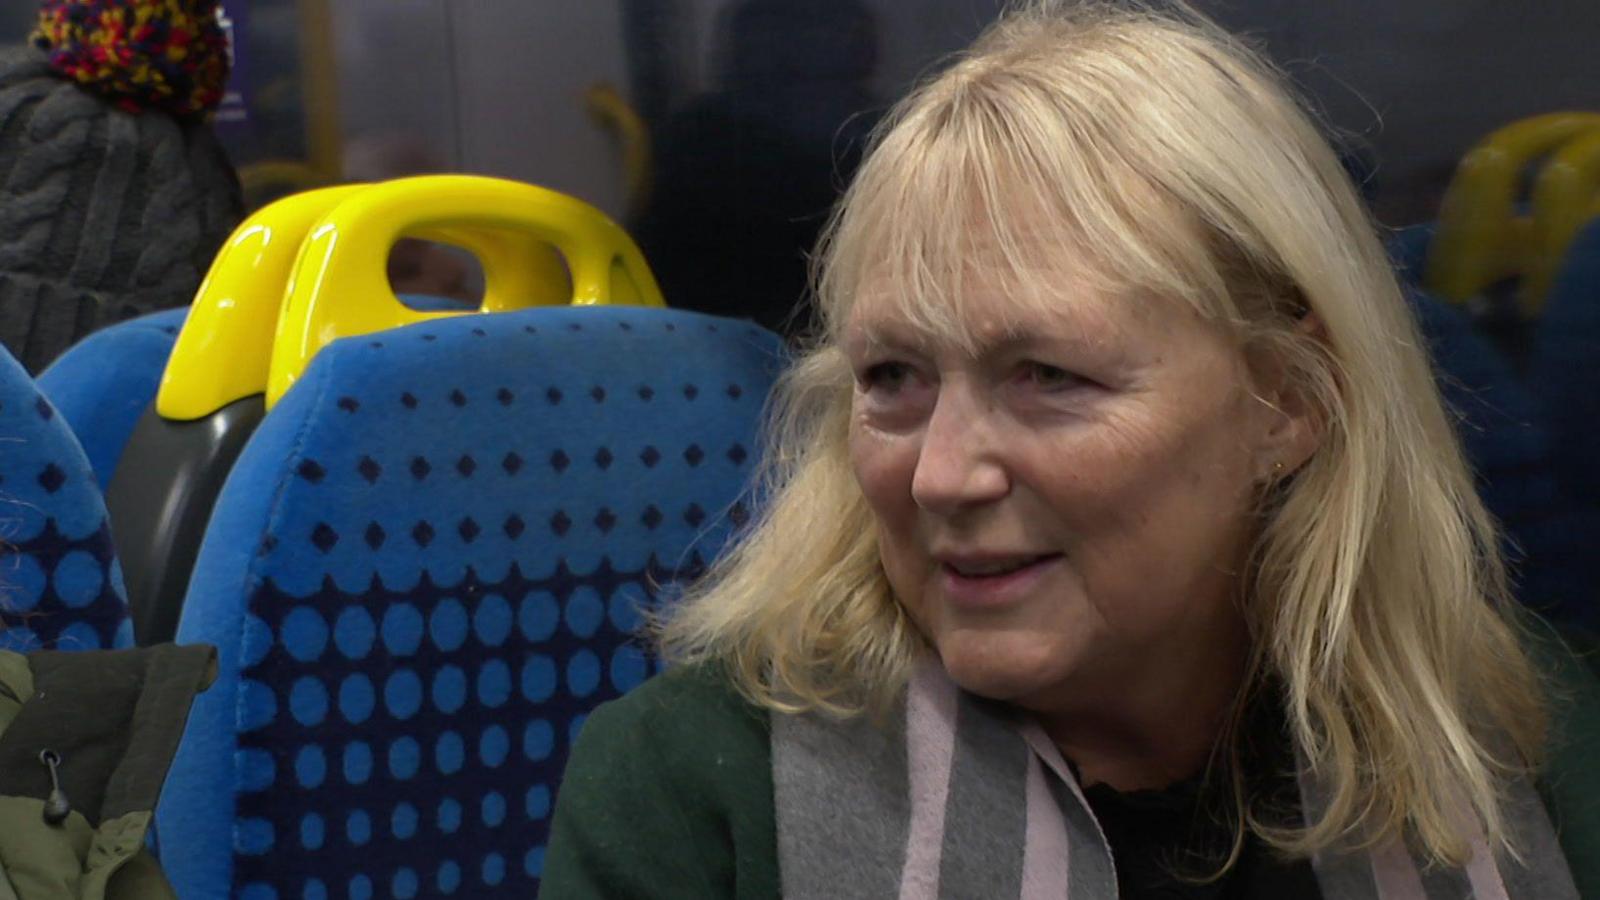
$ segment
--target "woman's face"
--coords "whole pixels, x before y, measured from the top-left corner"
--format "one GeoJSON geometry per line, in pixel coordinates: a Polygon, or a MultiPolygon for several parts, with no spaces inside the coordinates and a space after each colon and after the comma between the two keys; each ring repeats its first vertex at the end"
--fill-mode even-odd
{"type": "Polygon", "coordinates": [[[976,354],[933,338],[868,295],[858,303],[847,325],[845,349],[856,378],[849,444],[856,477],[877,519],[882,562],[892,589],[958,684],[978,694],[1044,711],[1090,694],[1129,689],[1149,672],[1193,658],[1197,646],[1242,635],[1236,588],[1251,538],[1254,497],[1275,460],[1266,457],[1284,418],[1252,394],[1243,353],[1183,303],[1106,297],[1075,290],[1060,273],[1041,273],[1063,289],[1049,314],[1029,313],[999,294],[967,296],[976,354]]]}

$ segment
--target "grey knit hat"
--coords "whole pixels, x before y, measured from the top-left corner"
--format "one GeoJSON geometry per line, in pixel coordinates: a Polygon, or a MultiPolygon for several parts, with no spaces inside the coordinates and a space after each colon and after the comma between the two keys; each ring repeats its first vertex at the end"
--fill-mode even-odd
{"type": "Polygon", "coordinates": [[[177,119],[157,109],[133,114],[57,75],[39,49],[0,49],[0,341],[32,372],[37,372],[77,339],[104,325],[160,309],[186,304],[191,300],[217,250],[242,215],[238,180],[215,136],[203,122],[177,119]]]}

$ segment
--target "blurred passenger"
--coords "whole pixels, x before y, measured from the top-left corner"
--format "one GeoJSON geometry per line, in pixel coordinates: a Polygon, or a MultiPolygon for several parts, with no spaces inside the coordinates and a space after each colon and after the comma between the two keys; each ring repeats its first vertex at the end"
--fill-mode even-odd
{"type": "Polygon", "coordinates": [[[12,900],[152,900],[176,896],[145,844],[154,808],[194,698],[215,678],[215,652],[209,647],[158,646],[141,649],[21,654],[0,650],[0,895],[12,900]]]}
{"type": "Polygon", "coordinates": [[[801,305],[805,293],[808,251],[814,245],[831,206],[859,160],[878,103],[869,87],[878,54],[876,18],[859,0],[743,0],[726,9],[719,28],[717,88],[676,113],[656,135],[656,168],[650,204],[633,229],[670,305],[720,315],[749,318],[775,330],[801,331],[809,320],[801,305]]]}
{"type": "Polygon", "coordinates": [[[190,302],[215,253],[241,216],[237,178],[205,120],[220,100],[228,66],[225,41],[215,22],[216,0],[44,0],[33,46],[0,50],[0,341],[33,373],[41,369],[70,344],[99,327],[134,316],[190,302]]]}
{"type": "MultiPolygon", "coordinates": [[[[387,265],[387,275],[392,290],[403,297],[426,297],[456,305],[475,307],[481,303],[483,292],[483,273],[477,261],[466,250],[411,237],[401,237],[391,250],[387,265]]],[[[345,151],[343,165],[345,178],[352,182],[378,182],[398,178],[447,172],[448,168],[422,141],[411,135],[391,132],[364,136],[350,142],[345,151]]]]}
{"type": "Polygon", "coordinates": [[[1006,16],[946,71],[900,103],[863,164],[820,246],[821,341],[794,366],[780,398],[766,514],[696,592],[662,615],[661,651],[679,667],[589,717],[565,778],[544,870],[543,897],[888,897],[1573,898],[1600,895],[1600,826],[1595,817],[1600,686],[1563,644],[1511,602],[1494,523],[1478,496],[1405,300],[1348,173],[1277,74],[1247,47],[1181,7],[1167,16],[1098,2],[1035,3],[1006,16]]]}

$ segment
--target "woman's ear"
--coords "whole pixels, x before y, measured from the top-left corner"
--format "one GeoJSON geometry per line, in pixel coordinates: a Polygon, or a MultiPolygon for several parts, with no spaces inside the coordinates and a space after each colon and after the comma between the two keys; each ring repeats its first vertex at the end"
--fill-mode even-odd
{"type": "Polygon", "coordinates": [[[1282,480],[1297,471],[1311,458],[1323,441],[1326,425],[1326,413],[1315,386],[1309,382],[1304,366],[1294,364],[1293,357],[1306,355],[1310,345],[1325,343],[1326,333],[1320,318],[1313,312],[1307,312],[1298,321],[1293,332],[1271,346],[1257,349],[1250,357],[1249,362],[1257,399],[1263,406],[1255,450],[1257,480],[1265,484],[1282,480]]]}

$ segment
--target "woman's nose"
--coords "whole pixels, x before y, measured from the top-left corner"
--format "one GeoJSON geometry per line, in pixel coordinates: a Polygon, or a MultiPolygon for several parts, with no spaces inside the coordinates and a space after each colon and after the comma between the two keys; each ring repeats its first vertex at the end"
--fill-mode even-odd
{"type": "Polygon", "coordinates": [[[969,388],[947,384],[942,388],[924,430],[912,483],[912,497],[920,507],[934,513],[947,514],[1004,497],[1010,490],[1009,476],[1003,464],[992,414],[969,388]]]}

